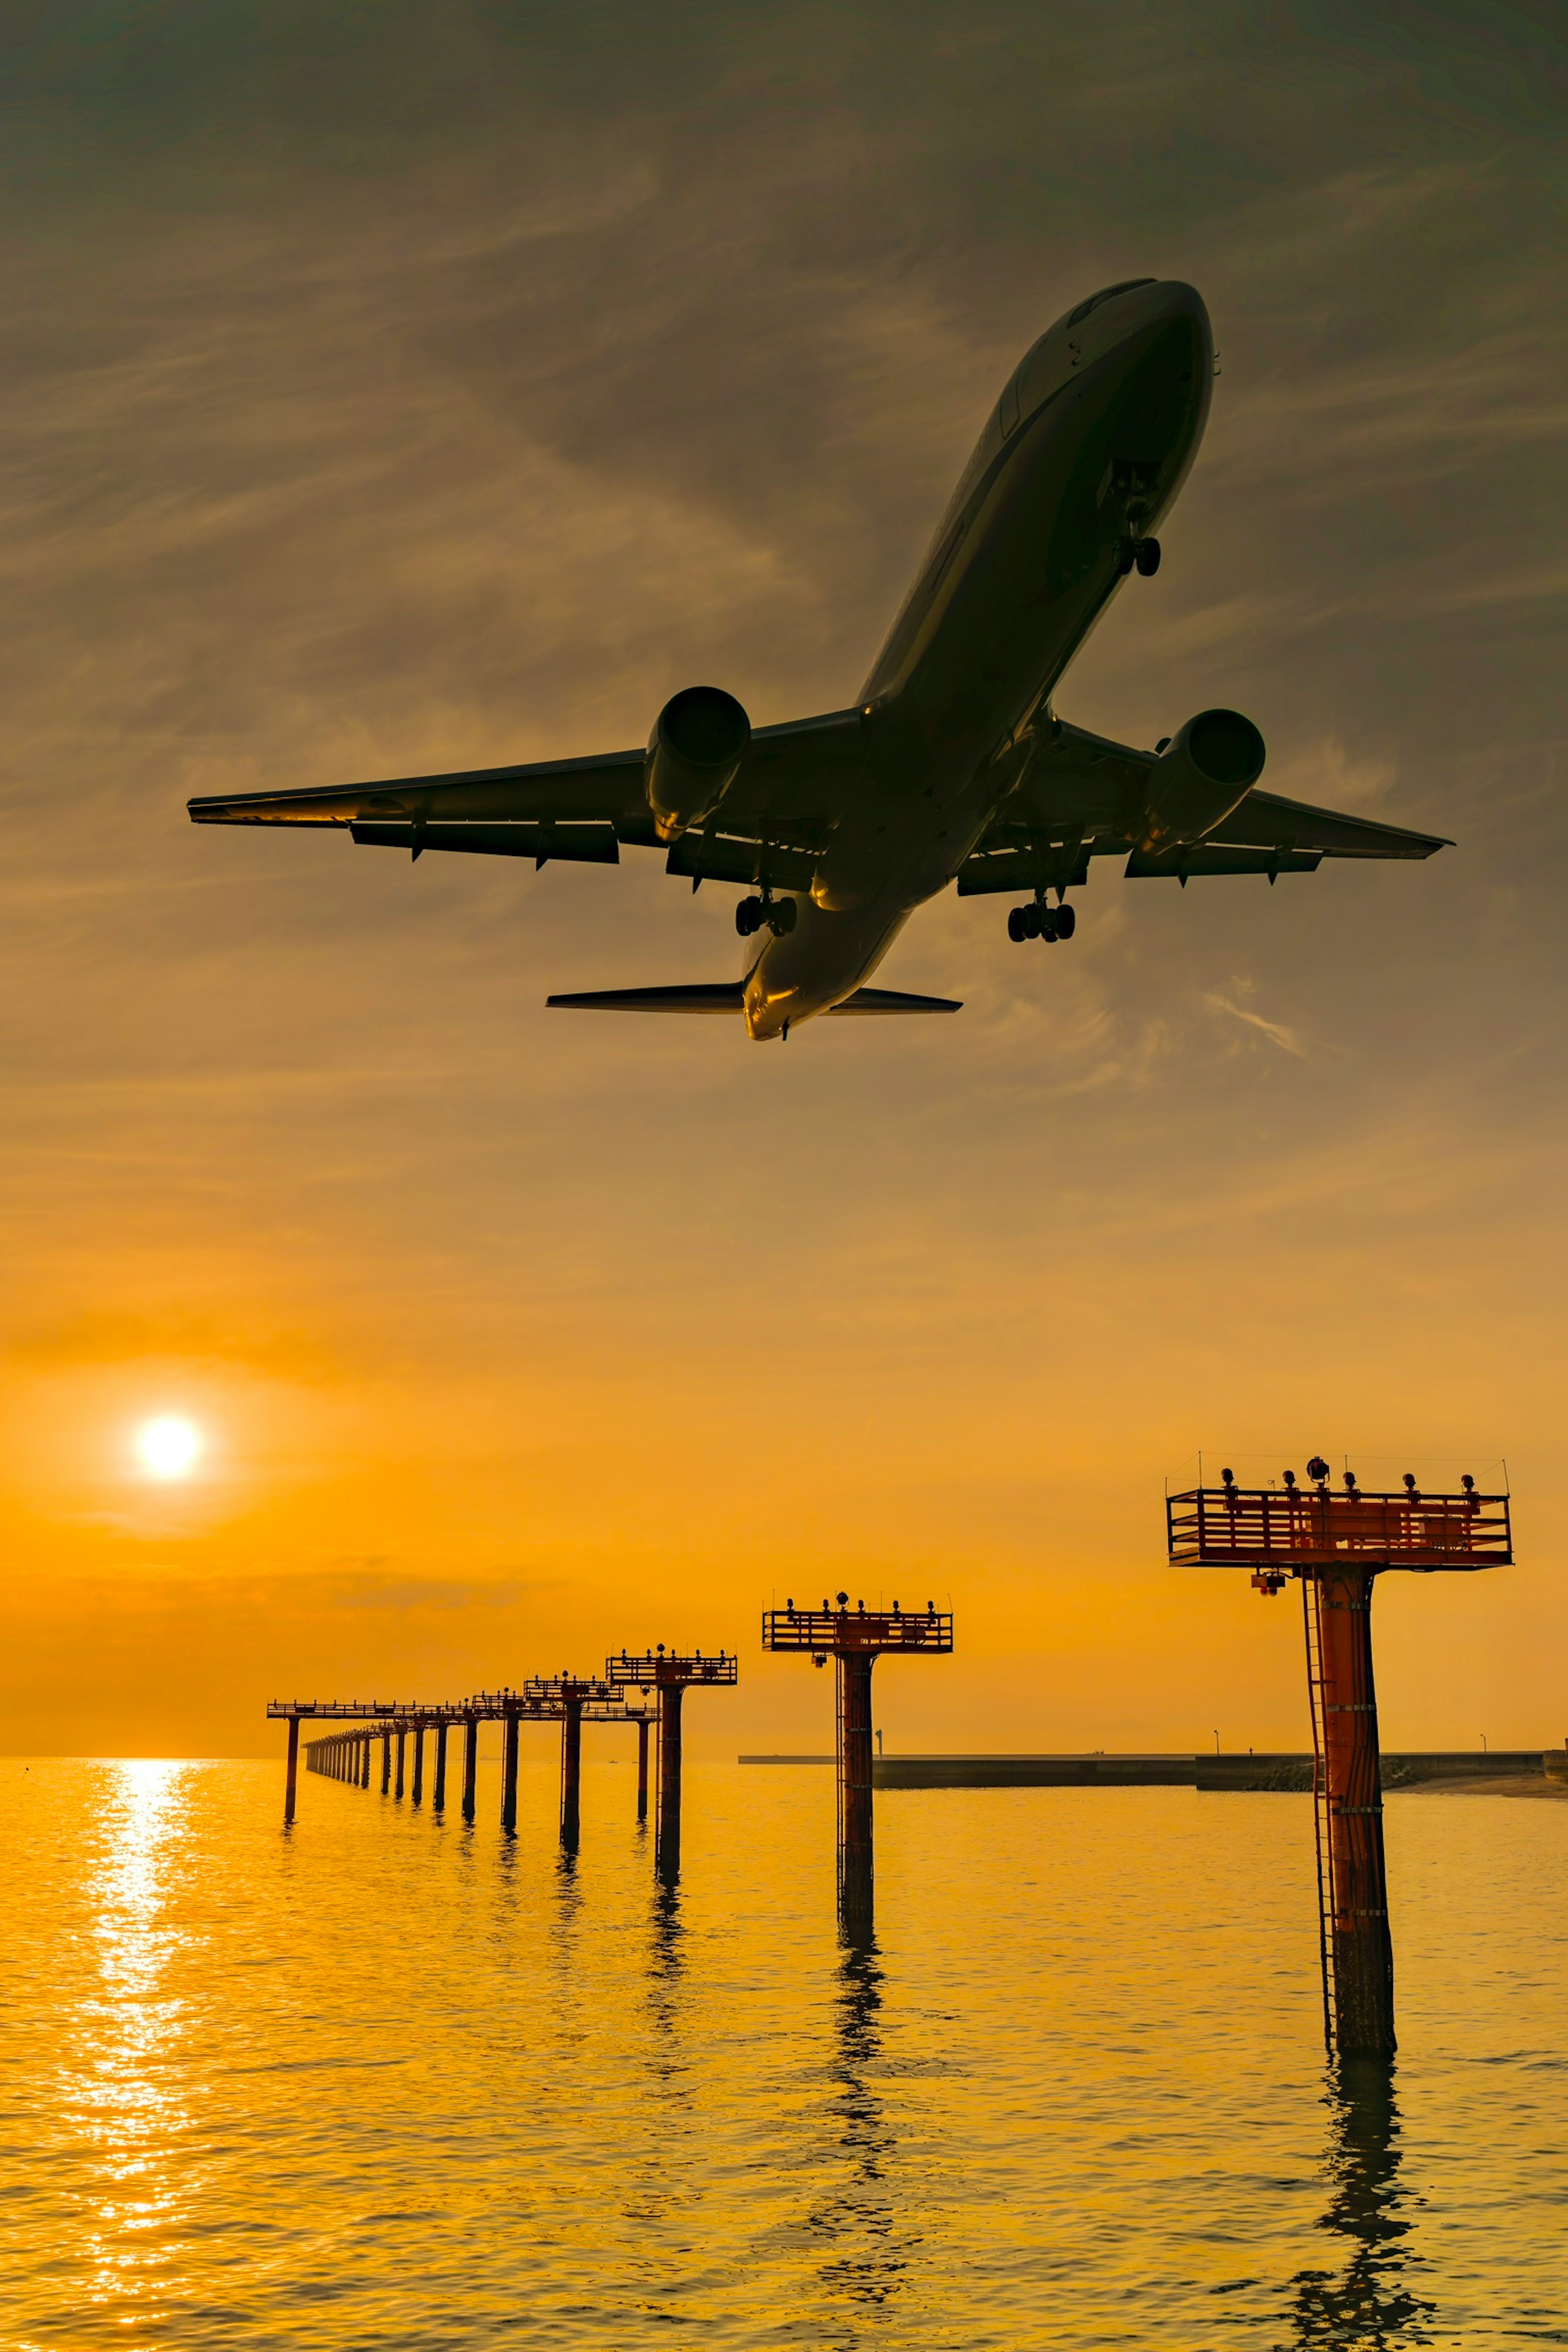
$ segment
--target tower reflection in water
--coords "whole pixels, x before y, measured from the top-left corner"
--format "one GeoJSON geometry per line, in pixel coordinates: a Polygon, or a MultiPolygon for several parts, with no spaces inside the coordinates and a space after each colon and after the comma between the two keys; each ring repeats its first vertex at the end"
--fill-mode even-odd
{"type": "Polygon", "coordinates": [[[1413,2275],[1421,2260],[1405,2244],[1412,2227],[1405,2210],[1418,2201],[1401,2180],[1400,2124],[1394,2089],[1394,2064],[1384,2056],[1341,2060],[1331,2073],[1328,2102],[1332,2127],[1324,2166],[1331,2194],[1320,2227],[1349,2244],[1342,2265],[1301,2271],[1293,2282],[1289,2313],[1295,2347],[1344,2347],[1344,2352],[1395,2352],[1433,2343],[1436,2307],[1418,2292],[1413,2275]]]}

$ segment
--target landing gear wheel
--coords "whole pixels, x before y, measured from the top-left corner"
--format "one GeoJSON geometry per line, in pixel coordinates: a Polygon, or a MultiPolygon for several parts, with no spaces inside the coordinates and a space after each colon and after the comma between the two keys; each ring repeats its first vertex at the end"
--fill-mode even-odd
{"type": "Polygon", "coordinates": [[[775,937],[788,936],[795,929],[798,917],[798,907],[795,898],[784,898],[772,903],[765,911],[765,919],[769,928],[775,937]]]}
{"type": "Polygon", "coordinates": [[[1137,560],[1139,542],[1131,537],[1123,537],[1120,543],[1117,561],[1117,572],[1119,576],[1127,576],[1131,572],[1137,560]]]}
{"type": "Polygon", "coordinates": [[[1056,913],[1047,908],[1042,908],[1038,910],[1037,935],[1049,943],[1055,943],[1059,936],[1056,913]]]}
{"type": "Polygon", "coordinates": [[[1024,907],[1015,907],[1009,910],[1007,917],[1007,931],[1010,940],[1016,943],[1023,943],[1030,936],[1027,925],[1030,909],[1024,907]]]}
{"type": "Polygon", "coordinates": [[[1076,910],[1072,906],[1064,903],[1055,910],[1053,919],[1056,936],[1064,940],[1072,938],[1076,929],[1076,910]]]}
{"type": "Polygon", "coordinates": [[[757,896],[741,899],[735,909],[735,929],[742,938],[749,938],[760,928],[764,919],[763,902],[757,896]]]}
{"type": "Polygon", "coordinates": [[[1135,557],[1136,569],[1141,576],[1152,577],[1158,570],[1161,559],[1160,542],[1155,538],[1144,538],[1137,543],[1135,557]]]}

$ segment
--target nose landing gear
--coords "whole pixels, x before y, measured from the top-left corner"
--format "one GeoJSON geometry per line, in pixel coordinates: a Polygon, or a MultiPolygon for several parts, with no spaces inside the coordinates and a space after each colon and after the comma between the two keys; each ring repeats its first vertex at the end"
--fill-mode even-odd
{"type": "Polygon", "coordinates": [[[1070,939],[1076,930],[1076,910],[1065,902],[1053,908],[1040,900],[1032,905],[1016,907],[1009,910],[1007,920],[1008,936],[1016,944],[1036,938],[1050,942],[1070,939]]]}
{"type": "Polygon", "coordinates": [[[787,936],[795,927],[799,911],[795,898],[774,899],[765,894],[742,898],[735,908],[735,926],[741,938],[749,938],[766,926],[775,937],[787,936]]]}

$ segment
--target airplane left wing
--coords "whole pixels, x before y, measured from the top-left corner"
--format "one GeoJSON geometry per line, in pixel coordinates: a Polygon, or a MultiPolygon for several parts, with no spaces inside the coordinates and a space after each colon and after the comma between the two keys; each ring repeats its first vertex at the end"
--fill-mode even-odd
{"type": "MultiPolygon", "coordinates": [[[[346,830],[360,844],[401,847],[418,856],[426,849],[605,863],[617,863],[620,845],[661,848],[645,789],[646,753],[629,750],[604,755],[277,793],[194,798],[187,806],[195,823],[327,827],[346,830]]],[[[753,730],[739,772],[713,816],[700,829],[680,835],[668,851],[668,865],[678,875],[808,887],[815,856],[826,841],[846,785],[859,768],[861,712],[851,710],[753,730]]]]}

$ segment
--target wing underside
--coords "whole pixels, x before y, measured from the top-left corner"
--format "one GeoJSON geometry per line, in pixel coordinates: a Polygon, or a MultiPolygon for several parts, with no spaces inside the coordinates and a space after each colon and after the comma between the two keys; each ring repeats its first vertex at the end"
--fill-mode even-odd
{"type": "MultiPolygon", "coordinates": [[[[347,786],[194,799],[188,810],[195,823],[345,829],[360,845],[404,848],[416,857],[429,850],[596,863],[617,863],[621,845],[661,848],[644,789],[646,754],[631,750],[595,757],[383,780],[347,786]]],[[[857,709],[753,731],[741,771],[709,824],[682,835],[667,852],[668,868],[676,875],[804,890],[863,763],[862,713],[857,709]]]]}
{"type": "MultiPolygon", "coordinates": [[[[710,821],[666,846],[658,841],[644,789],[645,754],[633,749],[600,756],[289,792],[193,799],[188,808],[195,823],[336,828],[362,845],[402,848],[416,858],[427,850],[615,865],[624,845],[662,849],[673,876],[804,892],[867,763],[864,714],[857,709],[754,731],[740,773],[710,821]]],[[[1442,839],[1256,790],[1201,842],[1151,856],[1138,850],[1127,828],[1156,756],[1057,721],[1035,740],[987,830],[956,877],[960,895],[1069,888],[1084,883],[1093,856],[1121,856],[1129,879],[1312,872],[1323,858],[1424,859],[1447,844],[1442,839]]]]}
{"type": "Polygon", "coordinates": [[[1191,878],[1204,876],[1278,875],[1311,872],[1323,858],[1425,859],[1449,843],[1437,837],[1255,790],[1201,841],[1152,855],[1139,851],[1129,831],[1130,815],[1144,793],[1156,757],[1058,722],[1037,745],[1018,782],[957,876],[960,895],[1073,887],[1086,881],[1091,856],[1121,856],[1127,878],[1191,878]]]}

